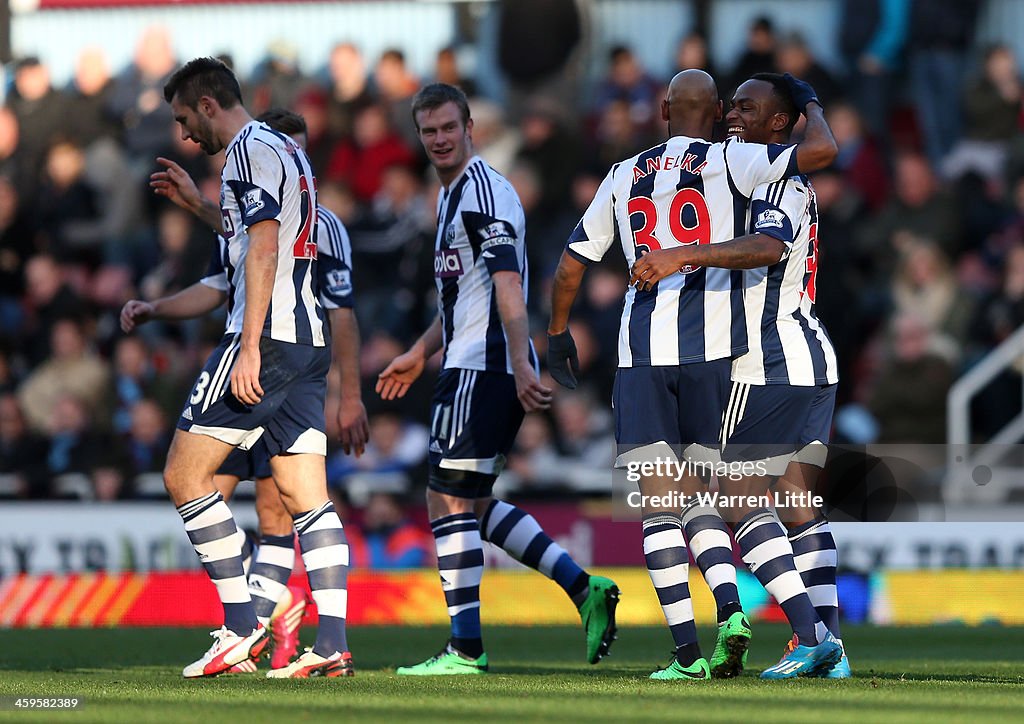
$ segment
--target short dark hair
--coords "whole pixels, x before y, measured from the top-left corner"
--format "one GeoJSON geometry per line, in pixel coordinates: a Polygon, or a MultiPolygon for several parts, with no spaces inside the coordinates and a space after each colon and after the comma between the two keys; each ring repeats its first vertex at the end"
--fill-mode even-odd
{"type": "Polygon", "coordinates": [[[256,120],[267,124],[274,130],[289,136],[300,134],[308,134],[307,125],[303,116],[299,114],[284,108],[277,107],[269,109],[257,117],[256,120]]]}
{"type": "Polygon", "coordinates": [[[420,111],[436,109],[449,102],[455,103],[459,109],[464,126],[468,124],[471,117],[467,98],[464,92],[456,86],[444,83],[432,83],[425,86],[417,92],[412,101],[412,113],[414,122],[418,131],[419,125],[416,116],[420,111]]]}
{"type": "Polygon", "coordinates": [[[164,86],[164,97],[168,103],[177,95],[180,102],[195,110],[200,97],[207,96],[214,98],[223,109],[232,108],[242,102],[241,90],[237,79],[229,67],[219,59],[212,57],[200,57],[192,60],[174,72],[164,86]]]}
{"type": "Polygon", "coordinates": [[[782,74],[776,73],[763,72],[752,75],[750,79],[766,82],[773,86],[773,93],[780,111],[787,114],[789,118],[786,128],[787,133],[792,132],[800,116],[800,112],[793,98],[788,84],[782,74]]]}

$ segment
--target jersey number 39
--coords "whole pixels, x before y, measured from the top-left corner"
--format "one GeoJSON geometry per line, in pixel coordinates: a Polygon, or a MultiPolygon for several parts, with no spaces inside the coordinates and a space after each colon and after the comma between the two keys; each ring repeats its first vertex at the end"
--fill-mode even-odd
{"type": "MultiPolygon", "coordinates": [[[[682,188],[674,195],[669,206],[669,230],[674,240],[680,245],[711,244],[712,223],[706,199],[699,190],[692,188],[682,188]],[[684,215],[690,218],[684,220],[684,215]]],[[[658,221],[658,207],[651,198],[638,196],[629,198],[627,208],[634,237],[637,259],[643,254],[663,247],[662,243],[654,234],[658,221]],[[635,220],[634,216],[641,217],[635,220]]],[[[698,266],[687,265],[680,269],[680,273],[687,273],[697,270],[698,266]]]]}

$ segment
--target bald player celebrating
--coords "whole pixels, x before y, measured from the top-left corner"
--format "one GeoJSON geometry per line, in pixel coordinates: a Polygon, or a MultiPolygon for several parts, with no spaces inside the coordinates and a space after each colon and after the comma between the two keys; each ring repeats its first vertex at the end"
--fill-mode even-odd
{"type": "MultiPolygon", "coordinates": [[[[556,382],[575,388],[576,352],[568,326],[569,313],[587,265],[600,260],[615,241],[620,241],[629,268],[645,253],[664,248],[725,242],[746,233],[746,209],[756,186],[829,165],[838,151],[819,106],[808,103],[805,141],[797,145],[744,144],[734,139],[711,144],[712,127],[723,115],[714,80],[701,70],[686,70],[673,77],[661,113],[668,126],[669,140],[613,166],[569,239],[556,272],[549,329],[548,365],[556,382]]],[[[636,461],[670,458],[692,463],[713,460],[724,407],[729,393],[731,360],[748,350],[743,308],[742,272],[685,265],[653,285],[641,280],[626,291],[618,344],[619,363],[613,393],[618,468],[636,461]]],[[[723,675],[734,675],[741,666],[751,632],[739,605],[727,528],[714,507],[658,505],[648,497],[685,490],[672,479],[644,476],[640,481],[642,505],[645,560],[677,648],[669,664],[651,675],[660,680],[703,680],[711,677],[709,662],[700,654],[688,586],[688,556],[683,525],[702,543],[695,554],[714,592],[722,625],[713,665],[723,675]]],[[[842,654],[837,643],[811,639],[806,647],[815,667],[830,665],[842,654]]]]}

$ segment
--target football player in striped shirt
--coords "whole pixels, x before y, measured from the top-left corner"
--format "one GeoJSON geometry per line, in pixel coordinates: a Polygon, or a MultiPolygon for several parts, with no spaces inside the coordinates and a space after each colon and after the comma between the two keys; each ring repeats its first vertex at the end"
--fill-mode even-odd
{"type": "Polygon", "coordinates": [[[435,386],[431,417],[427,502],[451,626],[451,639],[439,653],[418,665],[398,668],[400,675],[485,674],[489,665],[482,641],[479,588],[484,564],[482,541],[488,541],[557,582],[578,608],[586,634],[586,659],[593,664],[606,654],[615,636],[615,611],[619,588],[608,578],[588,575],[525,511],[492,497],[492,489],[526,412],[549,408],[551,391],[539,381],[536,355],[530,340],[526,310],[527,266],[524,211],[512,186],[472,152],[472,123],[465,94],[453,86],[437,82],[425,87],[413,98],[413,115],[421,142],[440,179],[435,252],[435,276],[439,297],[439,316],[409,351],[393,360],[380,375],[376,389],[385,400],[403,396],[435,353],[444,349],[442,369],[435,386]]]}
{"type": "Polygon", "coordinates": [[[193,140],[209,155],[225,150],[220,199],[228,305],[227,333],[206,364],[180,417],[164,471],[165,483],[224,606],[225,622],[207,653],[182,671],[186,678],[215,675],[260,654],[267,642],[267,628],[257,619],[243,567],[241,536],[228,507],[213,483],[214,474],[234,447],[249,448],[262,438],[270,455],[272,474],[294,524],[320,618],[316,643],[290,666],[269,672],[268,676],[342,675],[352,666],[344,629],[348,549],[341,523],[327,495],[325,464],[326,445],[324,406],[330,352],[323,310],[316,296],[316,182],[306,154],[293,140],[253,120],[243,105],[238,80],[222,62],[212,58],[197,58],[174,72],[163,89],[184,140],[193,140]]]}
{"type": "MultiPolygon", "coordinates": [[[[556,272],[549,329],[549,366],[555,379],[570,388],[576,384],[572,369],[576,350],[567,326],[571,306],[588,263],[600,260],[613,243],[620,243],[630,265],[658,250],[711,249],[746,232],[746,208],[758,185],[829,165],[837,150],[818,105],[807,106],[807,138],[798,146],[745,144],[733,139],[720,143],[708,142],[714,122],[722,117],[714,79],[700,70],[686,70],[674,77],[661,110],[671,136],[666,142],[613,166],[571,237],[556,272]]],[[[748,351],[743,307],[742,273],[696,265],[679,265],[656,281],[643,277],[627,289],[619,337],[619,365],[612,399],[620,454],[615,465],[666,457],[688,462],[713,458],[729,388],[731,359],[748,351]]],[[[712,506],[683,510],[658,506],[643,506],[644,556],[676,645],[674,659],[651,678],[670,680],[710,679],[712,666],[719,676],[735,676],[742,666],[751,631],[739,606],[727,527],[712,506]],[[700,655],[688,585],[688,558],[684,526],[694,542],[711,530],[716,535],[694,554],[716,596],[720,619],[719,640],[711,665],[700,655]]],[[[643,496],[660,496],[679,488],[675,480],[646,477],[639,482],[643,496]]],[[[834,657],[839,645],[813,639],[813,621],[810,625],[815,662],[834,657]]],[[[692,493],[699,480],[686,481],[682,492],[692,493]]],[[[800,583],[806,610],[816,616],[800,583]]]]}
{"type": "MultiPolygon", "coordinates": [[[[299,628],[307,604],[303,589],[287,585],[294,565],[294,528],[271,475],[268,450],[260,440],[249,450],[235,449],[217,472],[214,483],[227,501],[241,480],[255,481],[260,540],[251,568],[244,548],[243,556],[257,617],[265,625],[269,624],[272,640],[271,669],[281,669],[289,664],[297,649],[299,628]]],[[[343,224],[330,210],[318,205],[318,222],[316,230],[320,303],[328,312],[332,334],[332,350],[340,375],[341,403],[337,412],[343,450],[361,455],[368,437],[368,426],[358,376],[359,332],[353,309],[350,240],[343,224]]],[[[220,245],[214,250],[209,271],[200,282],[168,298],[145,302],[130,300],[122,310],[122,327],[126,333],[150,319],[185,319],[208,313],[223,303],[228,288],[223,257],[225,248],[220,245]]],[[[179,165],[168,159],[157,159],[164,169],[153,174],[150,181],[155,192],[202,219],[220,234],[222,217],[218,206],[202,196],[191,177],[179,165]]],[[[305,148],[308,135],[303,117],[283,109],[272,109],[260,115],[257,120],[286,135],[305,148]]],[[[256,671],[255,662],[246,660],[228,670],[230,674],[256,671]]]]}
{"type": "MultiPolygon", "coordinates": [[[[736,485],[735,493],[761,495],[775,479],[775,491],[799,503],[778,509],[779,517],[787,527],[793,562],[783,556],[776,517],[766,508],[748,508],[733,520],[737,539],[747,537],[774,546],[780,555],[769,561],[756,561],[758,578],[774,577],[771,584],[790,593],[773,592],[791,620],[807,620],[807,609],[795,583],[798,575],[819,618],[817,638],[832,635],[841,647],[836,590],[836,547],[826,519],[808,499],[825,456],[838,378],[835,352],[814,310],[815,278],[818,256],[818,215],[813,188],[805,175],[799,174],[758,186],[751,198],[748,235],[706,249],[678,248],[649,255],[635,263],[632,282],[656,283],[682,265],[695,264],[742,271],[749,352],[732,361],[732,386],[721,429],[724,461],[757,462],[768,475],[748,478],[736,485]],[[785,587],[781,582],[787,578],[795,584],[785,587]]],[[[737,88],[726,120],[729,136],[756,143],[787,143],[803,106],[818,104],[811,90],[779,74],[757,74],[737,88]]],[[[806,671],[796,667],[794,654],[809,634],[796,631],[781,662],[761,675],[767,678],[788,678],[806,671]]],[[[816,675],[845,679],[850,671],[845,652],[835,665],[817,669],[816,675]]],[[[733,481],[721,481],[722,490],[728,493],[733,481]]]]}

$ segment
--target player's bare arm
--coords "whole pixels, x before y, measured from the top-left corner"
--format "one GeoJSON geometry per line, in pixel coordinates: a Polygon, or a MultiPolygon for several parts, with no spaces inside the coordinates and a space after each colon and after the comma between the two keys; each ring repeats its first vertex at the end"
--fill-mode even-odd
{"type": "Polygon", "coordinates": [[[338,413],[338,422],[342,447],[345,454],[353,453],[358,457],[364,452],[369,436],[369,430],[366,410],[361,397],[359,365],[359,332],[357,320],[352,308],[337,308],[329,311],[333,342],[333,356],[339,372],[341,398],[338,413]]]}
{"type": "Polygon", "coordinates": [[[567,253],[563,251],[555,273],[551,296],[551,315],[548,327],[548,348],[547,357],[548,369],[556,382],[570,389],[576,389],[579,365],[574,341],[568,328],[569,315],[586,270],[585,265],[567,253]]]}
{"type": "Polygon", "coordinates": [[[222,305],[226,299],[226,293],[199,282],[167,297],[160,298],[150,302],[139,300],[130,300],[123,306],[120,316],[120,326],[125,333],[131,333],[137,326],[153,320],[178,320],[195,318],[205,315],[222,305]]]}
{"type": "Polygon", "coordinates": [[[630,285],[640,290],[650,289],[655,283],[687,266],[705,266],[741,270],[769,266],[780,261],[785,252],[785,244],[774,237],[755,233],[717,244],[683,246],[654,250],[645,254],[634,262],[631,271],[630,285]]]}
{"type": "Polygon", "coordinates": [[[277,267],[279,222],[275,220],[265,220],[248,227],[249,247],[245,260],[245,308],[238,356],[230,377],[232,394],[240,401],[248,405],[256,405],[264,395],[259,379],[261,361],[259,345],[271,299],[277,267]]]}
{"type": "Polygon", "coordinates": [[[522,278],[519,272],[511,271],[499,271],[492,275],[498,311],[506,336],[517,389],[517,395],[524,409],[528,412],[550,408],[552,390],[541,384],[537,373],[529,359],[529,334],[528,317],[522,289],[522,278]]]}
{"type": "Polygon", "coordinates": [[[427,360],[442,348],[443,342],[441,320],[439,316],[407,352],[397,357],[379,374],[375,389],[383,400],[394,400],[404,396],[413,382],[420,376],[427,360]]]}
{"type": "Polygon", "coordinates": [[[195,215],[219,233],[223,233],[223,223],[221,211],[218,205],[212,201],[203,197],[191,176],[178,163],[163,157],[157,157],[157,162],[165,168],[150,175],[150,185],[156,194],[165,197],[178,206],[195,215]]]}
{"type": "Polygon", "coordinates": [[[795,151],[799,170],[804,173],[820,170],[830,165],[838,155],[838,147],[830,129],[825,120],[822,106],[811,86],[787,73],[785,77],[797,107],[806,117],[805,137],[797,146],[795,151]]]}

